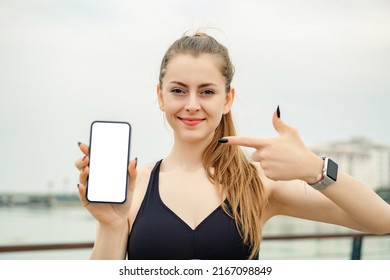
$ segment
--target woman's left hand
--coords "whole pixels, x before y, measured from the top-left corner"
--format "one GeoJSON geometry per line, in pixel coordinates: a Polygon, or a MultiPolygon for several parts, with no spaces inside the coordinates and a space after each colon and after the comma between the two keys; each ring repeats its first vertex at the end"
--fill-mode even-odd
{"type": "Polygon", "coordinates": [[[237,136],[228,136],[223,138],[229,141],[225,144],[234,145],[238,145],[256,149],[251,156],[253,160],[260,163],[265,175],[272,180],[291,180],[298,179],[303,180],[309,183],[314,183],[318,180],[318,176],[321,172],[323,167],[323,160],[308,149],[301,139],[298,130],[284,123],[275,111],[272,118],[273,126],[279,135],[273,138],[260,138],[237,136]]]}

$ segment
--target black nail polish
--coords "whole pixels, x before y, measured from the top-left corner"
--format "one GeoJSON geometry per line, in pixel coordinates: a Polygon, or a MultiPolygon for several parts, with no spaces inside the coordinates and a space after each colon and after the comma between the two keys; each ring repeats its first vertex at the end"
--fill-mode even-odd
{"type": "Polygon", "coordinates": [[[79,184],[77,184],[77,188],[79,188],[79,184]]]}
{"type": "Polygon", "coordinates": [[[280,108],[278,104],[277,109],[277,116],[279,119],[281,115],[280,112],[280,108]]]}
{"type": "Polygon", "coordinates": [[[222,138],[218,139],[218,142],[221,143],[227,143],[228,141],[229,140],[225,138],[222,138]]]}
{"type": "Polygon", "coordinates": [[[135,161],[135,168],[137,168],[138,158],[136,156],[135,161]]]}
{"type": "Polygon", "coordinates": [[[80,142],[78,142],[78,146],[79,146],[83,143],[80,142]]]}

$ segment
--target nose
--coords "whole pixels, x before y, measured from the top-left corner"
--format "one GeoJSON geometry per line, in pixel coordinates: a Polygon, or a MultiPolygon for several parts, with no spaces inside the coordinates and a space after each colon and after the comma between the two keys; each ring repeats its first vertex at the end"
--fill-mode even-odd
{"type": "Polygon", "coordinates": [[[192,112],[196,112],[200,110],[201,107],[199,102],[198,97],[196,94],[192,94],[192,93],[188,95],[188,97],[187,102],[185,106],[185,110],[192,113],[192,112]]]}

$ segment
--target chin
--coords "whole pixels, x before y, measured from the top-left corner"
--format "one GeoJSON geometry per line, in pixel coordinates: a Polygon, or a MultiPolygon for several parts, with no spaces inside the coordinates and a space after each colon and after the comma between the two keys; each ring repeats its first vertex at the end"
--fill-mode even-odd
{"type": "Polygon", "coordinates": [[[203,142],[207,141],[208,142],[212,139],[213,135],[214,134],[208,134],[196,132],[187,132],[185,133],[181,133],[177,138],[184,142],[193,143],[203,142]]]}

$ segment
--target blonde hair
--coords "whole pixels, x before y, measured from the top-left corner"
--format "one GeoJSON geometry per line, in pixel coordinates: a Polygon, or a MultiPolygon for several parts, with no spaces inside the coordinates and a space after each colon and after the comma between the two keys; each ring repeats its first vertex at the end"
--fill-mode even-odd
{"type": "MultiPolygon", "coordinates": [[[[256,168],[246,157],[240,148],[234,145],[222,145],[218,143],[218,139],[223,137],[236,135],[236,131],[234,125],[231,112],[223,115],[220,123],[216,129],[213,138],[206,148],[203,154],[203,165],[211,182],[218,186],[220,185],[230,205],[230,209],[223,203],[223,208],[226,213],[234,219],[244,243],[250,247],[250,254],[247,259],[253,259],[259,251],[262,230],[260,221],[266,201],[264,190],[256,168]]],[[[229,56],[228,49],[212,37],[204,33],[196,33],[195,35],[189,36],[187,35],[177,40],[169,47],[162,60],[159,79],[160,85],[162,87],[162,81],[166,71],[167,66],[172,57],[179,54],[190,54],[196,57],[202,54],[211,54],[216,55],[222,58],[221,68],[221,72],[226,81],[226,92],[230,91],[232,81],[234,74],[234,67],[229,56]]]]}

